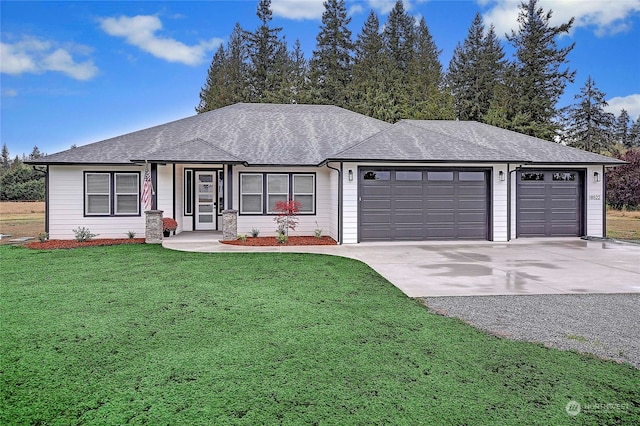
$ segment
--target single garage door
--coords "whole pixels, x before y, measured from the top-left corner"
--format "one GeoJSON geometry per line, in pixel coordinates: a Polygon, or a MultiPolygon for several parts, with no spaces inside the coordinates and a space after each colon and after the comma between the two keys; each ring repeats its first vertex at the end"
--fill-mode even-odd
{"type": "Polygon", "coordinates": [[[551,170],[518,171],[517,178],[517,237],[551,237],[578,236],[582,235],[582,206],[583,180],[581,171],[551,170]]]}
{"type": "Polygon", "coordinates": [[[359,223],[360,241],[414,240],[488,239],[489,207],[488,170],[383,169],[361,168],[359,172],[359,223]]]}

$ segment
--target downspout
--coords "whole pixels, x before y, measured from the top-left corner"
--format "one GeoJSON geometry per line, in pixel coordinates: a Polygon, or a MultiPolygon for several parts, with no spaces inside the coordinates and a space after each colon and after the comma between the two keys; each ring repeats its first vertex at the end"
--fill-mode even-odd
{"type": "Polygon", "coordinates": [[[172,171],[173,175],[173,187],[172,192],[173,196],[172,203],[172,216],[175,220],[176,217],[175,212],[176,214],[176,209],[175,211],[176,205],[176,165],[177,164],[173,163],[172,171]]]}
{"type": "Polygon", "coordinates": [[[342,245],[342,231],[343,221],[342,203],[343,181],[342,183],[343,168],[343,164],[344,163],[340,162],[340,168],[335,168],[331,166],[327,162],[327,167],[338,172],[338,224],[337,222],[338,228],[338,244],[342,245]]]}

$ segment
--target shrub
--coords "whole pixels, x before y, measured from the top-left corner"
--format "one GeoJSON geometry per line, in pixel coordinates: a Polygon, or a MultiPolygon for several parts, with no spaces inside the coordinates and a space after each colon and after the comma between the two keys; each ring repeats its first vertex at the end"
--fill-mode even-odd
{"type": "Polygon", "coordinates": [[[76,229],[73,229],[75,236],[76,241],[81,242],[89,241],[90,240],[95,237],[99,235],[100,234],[95,234],[91,233],[89,229],[84,227],[80,227],[76,229]]]}
{"type": "Polygon", "coordinates": [[[247,234],[239,234],[237,237],[237,239],[243,242],[243,243],[246,242],[247,238],[247,234]]]}
{"type": "Polygon", "coordinates": [[[288,238],[288,237],[286,234],[282,232],[278,232],[277,237],[276,236],[278,244],[283,244],[287,242],[288,238]]]}
{"type": "Polygon", "coordinates": [[[301,204],[299,201],[291,200],[286,202],[282,201],[277,202],[273,211],[278,212],[278,216],[273,219],[278,224],[277,232],[288,236],[288,230],[290,229],[294,231],[298,223],[297,215],[301,204]]]}
{"type": "Polygon", "coordinates": [[[631,209],[640,207],[640,149],[629,149],[624,155],[616,154],[616,157],[629,163],[607,171],[607,201],[610,206],[616,209],[630,208],[631,209]]]}
{"type": "Polygon", "coordinates": [[[47,232],[42,232],[38,234],[38,237],[37,237],[40,242],[44,242],[48,240],[49,236],[47,232]]]}
{"type": "Polygon", "coordinates": [[[323,231],[319,226],[317,222],[317,221],[315,222],[317,227],[314,231],[314,236],[317,238],[321,238],[322,236],[323,231]]]}
{"type": "Polygon", "coordinates": [[[131,230],[127,232],[127,235],[129,239],[131,239],[135,238],[136,234],[136,232],[131,230]]]}
{"type": "Polygon", "coordinates": [[[253,228],[251,232],[252,237],[258,237],[260,231],[258,230],[260,229],[254,228],[253,228]]]}

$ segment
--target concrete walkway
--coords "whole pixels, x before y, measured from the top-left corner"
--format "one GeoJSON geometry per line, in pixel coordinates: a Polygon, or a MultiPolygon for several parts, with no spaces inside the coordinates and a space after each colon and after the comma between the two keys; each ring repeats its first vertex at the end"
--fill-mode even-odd
{"type": "Polygon", "coordinates": [[[640,293],[640,245],[603,241],[587,241],[575,238],[553,239],[521,239],[507,243],[473,242],[365,243],[335,246],[259,247],[232,246],[219,243],[221,233],[191,232],[171,237],[163,241],[163,246],[168,249],[198,252],[263,252],[312,253],[342,256],[365,262],[410,297],[493,295],[560,294],[607,293],[640,293]]]}

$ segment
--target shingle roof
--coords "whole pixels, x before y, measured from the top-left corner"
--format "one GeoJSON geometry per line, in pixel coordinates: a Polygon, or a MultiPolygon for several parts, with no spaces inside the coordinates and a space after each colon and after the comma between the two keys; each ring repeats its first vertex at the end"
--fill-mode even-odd
{"type": "Polygon", "coordinates": [[[505,155],[517,158],[523,158],[532,163],[542,163],[546,164],[563,163],[604,164],[625,164],[620,160],[589,152],[507,130],[474,121],[422,120],[404,120],[425,130],[472,143],[482,148],[498,150],[505,155]]]}
{"type": "Polygon", "coordinates": [[[335,160],[374,161],[399,161],[476,162],[480,161],[485,162],[497,161],[502,162],[511,162],[526,161],[522,154],[508,153],[495,149],[487,148],[473,142],[449,136],[422,128],[410,120],[403,120],[393,126],[374,135],[362,142],[335,155],[330,158],[335,160]]]}
{"type": "Polygon", "coordinates": [[[622,161],[476,122],[454,121],[402,120],[394,125],[337,107],[321,105],[237,104],[212,111],[50,155],[30,162],[34,164],[128,164],[133,161],[220,163],[244,163],[252,165],[317,165],[329,160],[378,161],[486,162],[604,164],[622,164],[622,161]]]}
{"type": "Polygon", "coordinates": [[[202,143],[191,144],[185,143],[198,139],[248,164],[317,165],[333,154],[390,126],[390,124],[334,106],[318,105],[236,104],[143,130],[50,155],[33,162],[44,164],[87,163],[99,164],[128,163],[132,160],[146,160],[169,161],[171,156],[185,158],[191,152],[191,161],[200,162],[214,154],[209,147],[204,155],[195,149],[202,143]]]}

